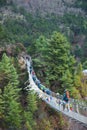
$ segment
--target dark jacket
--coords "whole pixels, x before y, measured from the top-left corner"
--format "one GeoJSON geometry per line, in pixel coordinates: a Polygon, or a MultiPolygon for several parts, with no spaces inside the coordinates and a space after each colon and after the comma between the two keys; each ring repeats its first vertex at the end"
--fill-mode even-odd
{"type": "Polygon", "coordinates": [[[69,100],[67,97],[66,93],[64,93],[63,97],[63,101],[68,102],[69,100]]]}

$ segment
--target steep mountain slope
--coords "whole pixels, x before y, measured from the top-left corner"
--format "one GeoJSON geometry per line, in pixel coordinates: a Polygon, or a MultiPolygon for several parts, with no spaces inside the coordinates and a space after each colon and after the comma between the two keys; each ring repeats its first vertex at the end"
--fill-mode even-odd
{"type": "Polygon", "coordinates": [[[25,9],[34,14],[38,13],[42,15],[42,16],[46,16],[47,14],[51,14],[62,15],[66,13],[71,13],[76,14],[74,13],[84,15],[84,11],[83,11],[79,8],[74,7],[76,0],[24,0],[26,1],[22,0],[13,0],[13,3],[17,3],[15,4],[19,7],[21,6],[27,8],[25,9]]]}
{"type": "MultiPolygon", "coordinates": [[[[32,58],[38,60],[36,59],[38,56],[37,51],[35,47],[36,40],[40,35],[44,35],[48,40],[53,31],[58,31],[63,33],[69,39],[72,46],[73,46],[73,50],[75,50],[75,56],[81,57],[84,62],[86,58],[87,60],[87,44],[86,40],[87,36],[87,19],[86,12],[82,3],[82,2],[87,0],[0,0],[0,59],[5,51],[9,57],[13,56],[16,58],[15,61],[15,66],[17,66],[17,69],[19,74],[20,86],[24,87],[24,81],[28,80],[26,79],[27,75],[23,72],[25,71],[23,69],[21,73],[17,62],[17,54],[21,53],[21,51],[25,51],[24,47],[20,43],[23,43],[26,47],[29,54],[31,54],[32,58]],[[83,44],[84,46],[85,47],[81,48],[83,44]],[[19,44],[15,44],[15,43],[19,43],[19,44]],[[77,49],[76,47],[77,44],[77,49]]],[[[40,101],[38,106],[42,106],[40,107],[42,108],[38,107],[38,110],[35,114],[35,118],[37,123],[37,129],[34,130],[43,130],[41,129],[48,130],[53,130],[55,129],[60,130],[58,129],[65,130],[72,130],[78,127],[72,128],[73,124],[70,120],[68,124],[66,119],[63,119],[62,115],[58,115],[54,112],[47,107],[49,106],[47,106],[40,101]]],[[[45,75],[43,66],[39,67],[38,65],[38,61],[36,61],[37,63],[36,70],[38,70],[38,76],[39,78],[41,73],[42,75],[41,80],[46,82],[43,77],[46,77],[45,75]]],[[[27,93],[23,92],[21,100],[22,100],[22,104],[24,108],[27,104],[26,99],[26,94],[27,93]]],[[[25,115],[27,119],[26,122],[24,118],[25,124],[28,119],[29,122],[28,115],[27,113],[26,115],[25,115]]],[[[4,126],[3,121],[3,120],[0,119],[0,128],[1,126],[1,121],[4,126]]],[[[22,61],[18,61],[21,63],[22,65],[22,61]]],[[[79,125],[78,128],[80,130],[79,125]]],[[[46,67],[45,70],[47,70],[46,67]]],[[[77,79],[78,81],[78,76],[77,79]]]]}
{"type": "Polygon", "coordinates": [[[3,0],[1,1],[0,2],[0,25],[0,29],[1,37],[0,35],[1,40],[0,43],[3,44],[3,42],[10,42],[15,43],[15,41],[17,42],[21,42],[28,46],[35,42],[37,38],[41,35],[44,35],[48,37],[52,34],[50,33],[54,31],[59,31],[61,32],[69,39],[73,46],[73,50],[75,50],[75,55],[79,57],[79,56],[86,55],[86,50],[85,53],[81,50],[85,48],[86,44],[87,31],[87,27],[86,0],[3,0]],[[80,47],[85,46],[82,48],[80,47]],[[11,29],[10,27],[11,25],[11,29]],[[78,55],[77,53],[78,51],[78,55]]]}

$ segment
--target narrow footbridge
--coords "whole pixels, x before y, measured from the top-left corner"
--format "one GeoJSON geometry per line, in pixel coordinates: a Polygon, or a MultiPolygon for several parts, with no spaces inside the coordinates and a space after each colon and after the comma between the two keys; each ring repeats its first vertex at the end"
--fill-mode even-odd
{"type": "Polygon", "coordinates": [[[58,104],[56,101],[57,101],[57,98],[53,96],[52,95],[51,99],[50,98],[50,97],[51,96],[45,93],[41,90],[40,90],[36,84],[35,83],[32,77],[32,73],[31,75],[30,71],[31,61],[30,63],[29,59],[25,59],[26,64],[27,66],[27,70],[29,75],[29,79],[28,79],[30,84],[29,84],[28,88],[32,90],[34,90],[34,92],[38,94],[39,98],[40,98],[48,104],[49,106],[57,111],[58,111],[70,118],[77,121],[77,122],[82,123],[86,128],[87,126],[87,117],[83,115],[78,112],[78,113],[74,111],[71,111],[63,110],[63,106],[58,104]],[[49,99],[51,100],[49,101],[50,100],[46,100],[49,99]]]}

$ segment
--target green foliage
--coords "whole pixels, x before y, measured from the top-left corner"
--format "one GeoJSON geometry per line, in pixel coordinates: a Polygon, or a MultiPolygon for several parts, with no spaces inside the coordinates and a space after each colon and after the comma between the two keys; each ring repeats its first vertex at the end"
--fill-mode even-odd
{"type": "MultiPolygon", "coordinates": [[[[13,18],[7,17],[4,21],[4,29],[6,33],[7,37],[8,38],[6,39],[5,36],[3,36],[6,42],[7,42],[7,40],[8,39],[9,42],[11,43],[20,42],[24,43],[25,46],[31,45],[27,48],[29,52],[29,53],[33,53],[33,51],[35,51],[34,45],[35,41],[39,36],[39,35],[44,34],[46,36],[50,36],[48,35],[52,33],[50,32],[57,30],[58,32],[59,28],[59,25],[55,23],[58,21],[54,19],[56,18],[54,17],[49,17],[49,19],[43,18],[40,16],[35,16],[37,17],[30,15],[32,14],[27,13],[23,8],[20,8],[19,11],[23,16],[24,14],[24,17],[22,19],[20,18],[21,16],[17,18],[13,18]]],[[[18,13],[18,9],[16,9],[17,12],[15,13],[18,13]]],[[[13,4],[13,8],[17,8],[14,6],[13,4]]]]}
{"type": "Polygon", "coordinates": [[[85,0],[78,0],[75,2],[75,6],[78,7],[82,8],[84,11],[87,11],[87,1],[85,0]]]}
{"type": "Polygon", "coordinates": [[[83,69],[87,69],[87,59],[84,63],[83,61],[83,69]]]}
{"type": "Polygon", "coordinates": [[[31,112],[25,111],[24,112],[23,118],[24,122],[24,127],[29,130],[32,130],[32,124],[34,124],[34,120],[33,120],[31,112]]]}
{"type": "Polygon", "coordinates": [[[36,53],[39,55],[39,60],[37,59],[36,60],[33,60],[37,62],[39,66],[44,66],[45,65],[45,62],[43,60],[44,59],[44,56],[47,57],[47,51],[48,51],[48,42],[47,39],[45,38],[45,36],[40,36],[39,39],[36,40],[35,48],[36,47],[36,53]],[[36,60],[37,60],[37,61],[36,60]]]}
{"type": "Polygon", "coordinates": [[[80,76],[82,76],[82,72],[83,68],[82,70],[82,64],[80,62],[77,66],[77,68],[76,73],[80,76]]]}
{"type": "MultiPolygon", "coordinates": [[[[21,129],[21,125],[25,128],[29,130],[33,130],[36,124],[35,123],[34,118],[33,120],[33,115],[37,108],[36,95],[31,91],[29,91],[29,92],[26,99],[25,100],[27,103],[27,105],[25,109],[23,108],[22,107],[20,103],[20,90],[22,90],[18,88],[19,81],[18,80],[18,76],[16,70],[13,65],[12,63],[13,61],[9,58],[5,55],[7,54],[3,54],[2,59],[0,63],[0,88],[1,86],[0,91],[0,119],[3,119],[5,127],[11,129],[9,128],[17,130],[15,129],[18,129],[20,130],[21,129]],[[24,124],[23,125],[20,123],[24,122],[24,124]]],[[[1,126],[3,125],[2,123],[1,126]]]]}
{"type": "Polygon", "coordinates": [[[63,128],[65,124],[65,122],[61,113],[59,113],[59,119],[60,119],[58,124],[59,124],[60,129],[64,129],[63,128]]]}
{"type": "Polygon", "coordinates": [[[7,0],[0,0],[0,6],[6,5],[7,4],[7,0]]]}
{"type": "Polygon", "coordinates": [[[78,58],[83,62],[85,62],[87,58],[86,59],[87,55],[87,43],[85,41],[84,43],[81,47],[78,45],[77,44],[74,50],[74,53],[77,58],[78,58]]]}
{"type": "Polygon", "coordinates": [[[81,97],[81,96],[78,89],[75,88],[77,87],[74,87],[70,88],[70,93],[71,97],[74,97],[74,99],[80,99],[81,97]]]}
{"type": "Polygon", "coordinates": [[[16,89],[13,88],[15,87],[10,84],[9,83],[6,87],[5,85],[4,93],[2,95],[2,99],[4,102],[4,104],[2,106],[6,107],[4,109],[4,114],[3,112],[4,116],[4,119],[7,125],[7,126],[7,127],[11,128],[10,127],[16,128],[14,129],[20,128],[21,124],[21,117],[20,113],[21,115],[20,103],[18,103],[19,97],[17,92],[19,92],[19,89],[14,88],[16,89]],[[8,127],[8,125],[9,123],[10,125],[8,127]]]}
{"type": "Polygon", "coordinates": [[[72,76],[74,68],[75,61],[74,57],[70,54],[70,45],[67,40],[61,33],[55,32],[54,32],[51,37],[50,39],[46,39],[45,37],[41,36],[40,37],[37,41],[36,44],[37,52],[40,53],[40,56],[38,57],[41,63],[40,64],[40,65],[43,64],[43,67],[46,67],[46,71],[45,74],[46,74],[48,79],[50,82],[51,84],[51,81],[54,82],[56,81],[62,83],[63,85],[63,83],[67,85],[66,87],[68,87],[72,86],[73,80],[72,81],[72,76]]]}
{"type": "Polygon", "coordinates": [[[74,74],[74,84],[77,89],[80,90],[80,89],[82,82],[81,84],[82,71],[82,67],[81,63],[79,64],[78,65],[74,74]]]}
{"type": "Polygon", "coordinates": [[[3,101],[1,93],[2,93],[0,88],[0,119],[4,118],[4,113],[3,115],[5,107],[4,107],[3,103],[4,105],[4,101],[3,101]]]}
{"type": "Polygon", "coordinates": [[[20,128],[21,124],[21,118],[20,114],[21,112],[19,100],[19,95],[20,89],[17,87],[19,82],[18,80],[18,76],[16,70],[11,62],[10,58],[7,57],[5,53],[4,55],[3,53],[2,60],[0,63],[0,78],[1,90],[0,88],[1,94],[0,98],[1,102],[0,104],[1,114],[0,112],[1,116],[2,114],[1,119],[3,119],[5,124],[8,128],[12,127],[16,129],[16,128],[20,128]]]}
{"type": "Polygon", "coordinates": [[[79,75],[75,74],[74,77],[74,84],[76,88],[79,88],[81,85],[81,77],[79,75]]]}
{"type": "Polygon", "coordinates": [[[0,64],[0,73],[1,71],[0,76],[1,80],[0,80],[2,84],[3,87],[9,83],[10,83],[14,86],[17,86],[18,84],[18,76],[16,70],[12,64],[11,65],[11,60],[5,55],[7,54],[3,54],[2,58],[2,62],[0,64]],[[5,84],[5,85],[4,86],[4,84],[5,84]]]}
{"type": "Polygon", "coordinates": [[[63,76],[62,77],[63,86],[65,89],[65,85],[68,89],[69,88],[73,86],[73,77],[69,70],[66,70],[63,76]]]}
{"type": "MultiPolygon", "coordinates": [[[[81,34],[86,34],[87,32],[87,21],[86,23],[87,19],[86,17],[85,19],[85,17],[81,15],[77,15],[71,14],[67,13],[69,14],[65,14],[64,16],[60,18],[62,23],[63,21],[65,25],[65,27],[68,27],[73,33],[74,31],[74,35],[81,34]]],[[[72,36],[72,38],[73,38],[73,37],[72,36]]]]}
{"type": "Polygon", "coordinates": [[[3,25],[0,24],[0,45],[3,45],[6,41],[8,43],[9,42],[8,33],[3,25]]]}
{"type": "Polygon", "coordinates": [[[82,55],[82,48],[78,45],[76,45],[74,52],[74,53],[76,57],[80,57],[81,59],[82,55]]]}
{"type": "MultiPolygon", "coordinates": [[[[69,13],[62,16],[56,16],[52,14],[51,15],[47,14],[48,15],[44,18],[40,16],[41,15],[37,13],[37,15],[35,16],[32,15],[27,12],[21,7],[20,6],[19,10],[13,5],[14,10],[18,11],[15,13],[21,12],[19,13],[25,16],[22,19],[21,16],[17,18],[13,18],[7,17],[4,21],[4,26],[1,25],[3,30],[2,32],[0,29],[1,39],[0,43],[6,42],[11,43],[20,42],[24,43],[25,47],[26,45],[27,47],[28,52],[32,55],[34,55],[33,51],[34,52],[36,51],[35,44],[34,44],[36,39],[41,35],[48,37],[52,34],[50,33],[54,31],[59,31],[64,33],[70,40],[73,44],[75,41],[75,35],[82,34],[86,35],[87,31],[87,18],[81,15],[79,15],[69,14],[69,13]]],[[[81,58],[80,53],[82,54],[83,51],[80,50],[75,50],[77,51],[76,54],[79,51],[79,54],[76,55],[79,55],[81,58]]]]}
{"type": "Polygon", "coordinates": [[[52,127],[50,121],[51,120],[45,119],[43,118],[40,122],[38,127],[37,125],[37,130],[48,130],[52,129],[52,127]]]}
{"type": "Polygon", "coordinates": [[[25,128],[29,130],[33,130],[34,129],[36,124],[35,125],[35,121],[33,117],[34,112],[37,110],[37,106],[36,95],[31,91],[30,90],[26,98],[27,99],[26,102],[27,100],[27,105],[24,111],[23,112],[23,116],[24,124],[25,128]]]}
{"type": "Polygon", "coordinates": [[[64,88],[68,88],[70,90],[71,94],[71,96],[75,96],[76,93],[77,95],[76,99],[77,98],[80,98],[82,96],[83,98],[83,95],[86,96],[86,91],[85,87],[86,85],[86,81],[82,82],[82,81],[84,78],[83,74],[82,73],[82,66],[81,62],[77,67],[75,64],[76,62],[74,56],[71,55],[70,50],[70,45],[67,40],[62,34],[55,32],[54,32],[51,37],[50,39],[45,38],[47,37],[41,36],[39,38],[36,42],[37,56],[38,56],[37,59],[34,60],[38,66],[39,67],[35,66],[36,68],[42,70],[42,74],[44,70],[46,80],[45,78],[44,80],[48,82],[51,87],[52,85],[56,87],[58,90],[56,91],[60,91],[66,89],[64,88]],[[58,85],[59,83],[61,87],[58,87],[58,85]]]}
{"type": "Polygon", "coordinates": [[[86,97],[87,95],[87,88],[86,90],[87,84],[87,80],[85,76],[82,72],[83,68],[82,70],[82,64],[81,63],[79,64],[78,65],[75,72],[74,77],[74,86],[76,87],[71,89],[74,90],[70,92],[75,95],[74,92],[75,94],[75,88],[77,93],[78,90],[78,95],[76,96],[82,97],[86,97]]]}
{"type": "Polygon", "coordinates": [[[35,96],[34,92],[30,91],[28,94],[27,99],[28,104],[27,109],[29,111],[32,113],[34,113],[37,108],[36,95],[35,96]]]}
{"type": "Polygon", "coordinates": [[[82,61],[85,61],[87,60],[86,56],[87,58],[87,41],[83,44],[82,49],[83,52],[82,55],[83,53],[82,57],[82,61]],[[85,60],[83,60],[83,59],[84,59],[85,60]]]}
{"type": "MultiPolygon", "coordinates": [[[[74,39],[74,35],[81,34],[86,34],[87,32],[87,18],[83,16],[78,15],[66,14],[64,16],[60,17],[54,15],[54,14],[50,16],[49,15],[45,18],[40,17],[40,15],[34,16],[34,17],[30,14],[26,12],[23,8],[20,8],[20,13],[24,15],[26,17],[22,19],[20,18],[16,18],[18,19],[8,17],[8,18],[3,21],[4,23],[2,26],[0,23],[0,44],[8,43],[23,42],[26,47],[27,45],[27,49],[29,53],[36,57],[38,57],[33,61],[38,64],[35,65],[36,70],[40,69],[41,73],[44,77],[45,81],[51,85],[49,86],[56,86],[57,90],[64,89],[64,86],[65,87],[69,88],[71,96],[75,98],[80,98],[82,95],[82,97],[87,96],[87,82],[86,78],[82,74],[81,64],[76,67],[76,72],[74,73],[75,68],[74,63],[75,65],[75,60],[73,56],[71,55],[70,50],[70,45],[67,40],[62,34],[55,32],[51,35],[51,39],[50,36],[51,32],[55,31],[61,31],[66,35],[70,36],[73,43],[74,39]],[[62,25],[63,29],[59,29],[60,25],[62,25]],[[36,39],[37,39],[36,44],[34,44],[36,39]],[[38,36],[40,36],[39,39],[38,38],[37,40],[38,36]]],[[[11,59],[9,58],[4,54],[0,63],[0,119],[3,119],[5,125],[10,128],[13,129],[20,129],[21,122],[24,122],[23,126],[25,129],[32,130],[34,129],[35,123],[33,115],[35,111],[37,108],[36,96],[31,92],[29,92],[26,99],[23,100],[27,100],[27,105],[21,110],[19,98],[21,97],[19,95],[20,89],[17,87],[19,82],[18,80],[18,76],[16,70],[13,65],[11,59]]],[[[86,43],[85,43],[82,48],[76,47],[75,51],[75,55],[82,58],[82,61],[86,61],[85,60],[87,56],[87,47],[86,43]]],[[[51,125],[49,121],[47,121],[47,123],[44,119],[41,124],[41,125],[45,124],[42,128],[47,130],[51,129],[51,125]]],[[[86,11],[86,0],[79,0],[80,2],[78,3],[80,7],[84,8],[86,11]]],[[[61,117],[61,114],[60,116],[60,129],[64,126],[64,122],[61,117]]],[[[0,0],[0,6],[5,5],[6,5],[7,1],[8,0],[0,0]]],[[[14,8],[15,14],[19,12],[15,5],[14,4],[14,8]]],[[[83,63],[83,68],[86,69],[86,62],[83,63]]],[[[17,53],[21,51],[21,50],[17,48],[17,53]]]]}

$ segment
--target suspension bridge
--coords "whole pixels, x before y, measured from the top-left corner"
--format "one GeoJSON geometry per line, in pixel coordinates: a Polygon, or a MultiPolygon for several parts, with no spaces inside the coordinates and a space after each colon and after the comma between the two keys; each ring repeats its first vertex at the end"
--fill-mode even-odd
{"type": "MultiPolygon", "coordinates": [[[[63,109],[62,105],[60,105],[56,102],[57,100],[57,98],[53,96],[52,96],[50,101],[46,99],[50,99],[50,94],[49,96],[46,92],[45,94],[42,90],[40,90],[34,81],[32,77],[32,74],[30,72],[31,61],[25,57],[25,59],[24,59],[27,66],[27,68],[29,79],[28,78],[29,82],[29,86],[25,89],[29,89],[34,90],[34,92],[38,94],[39,98],[40,98],[45,102],[52,108],[59,112],[60,112],[69,118],[70,118],[78,122],[87,128],[87,117],[83,115],[78,112],[72,111],[63,110],[63,109]]],[[[83,107],[86,108],[87,108],[87,106],[83,107]]]]}

